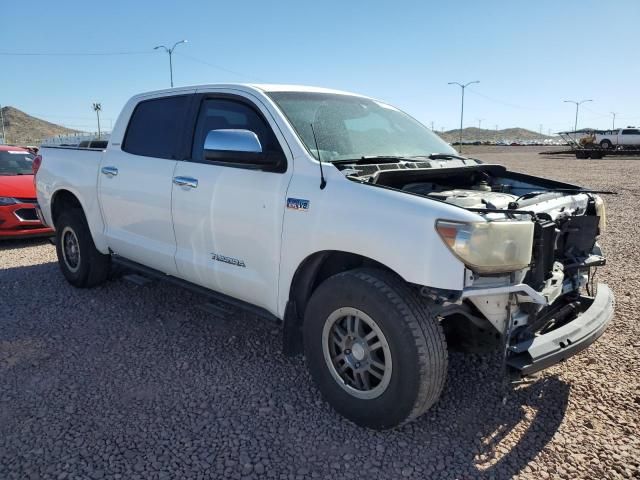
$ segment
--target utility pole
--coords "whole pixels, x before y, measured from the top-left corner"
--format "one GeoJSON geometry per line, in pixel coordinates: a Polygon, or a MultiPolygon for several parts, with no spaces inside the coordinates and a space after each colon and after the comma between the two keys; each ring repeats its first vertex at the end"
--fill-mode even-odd
{"type": "Polygon", "coordinates": [[[463,125],[464,103],[464,95],[466,87],[472,84],[480,83],[480,81],[472,81],[465,84],[462,84],[458,82],[448,82],[449,85],[457,85],[461,87],[461,114],[460,123],[459,138],[459,142],[460,152],[462,152],[462,133],[463,125]]]}
{"type": "Polygon", "coordinates": [[[539,127],[539,131],[540,135],[543,135],[543,124],[540,124],[539,127]]]}
{"type": "Polygon", "coordinates": [[[498,130],[499,129],[497,123],[495,126],[496,133],[498,130]]]}
{"type": "Polygon", "coordinates": [[[3,143],[6,144],[7,144],[6,134],[5,130],[3,113],[1,104],[0,106],[0,122],[2,125],[2,135],[3,143]]]}
{"type": "Polygon", "coordinates": [[[99,114],[101,110],[101,103],[93,103],[92,107],[94,111],[95,111],[97,116],[98,134],[98,139],[102,138],[101,137],[100,119],[100,115],[99,114]]]}
{"type": "Polygon", "coordinates": [[[574,126],[574,135],[577,129],[578,115],[579,107],[582,103],[591,102],[594,100],[588,99],[579,101],[568,100],[564,100],[565,103],[572,103],[576,105],[575,121],[574,126]]]}
{"type": "Polygon", "coordinates": [[[478,119],[478,129],[481,129],[481,122],[485,119],[478,119]]]}
{"type": "Polygon", "coordinates": [[[165,45],[161,45],[154,47],[154,50],[161,49],[161,48],[165,50],[169,57],[170,75],[170,84],[173,89],[173,85],[174,87],[173,81],[172,58],[172,57],[173,52],[177,46],[183,43],[187,43],[187,40],[182,40],[177,42],[170,48],[166,47],[165,45]]]}
{"type": "Polygon", "coordinates": [[[431,121],[431,129],[433,133],[434,130],[434,121],[431,121]]]}
{"type": "Polygon", "coordinates": [[[615,124],[616,112],[610,112],[612,115],[612,130],[615,130],[615,124]]]}

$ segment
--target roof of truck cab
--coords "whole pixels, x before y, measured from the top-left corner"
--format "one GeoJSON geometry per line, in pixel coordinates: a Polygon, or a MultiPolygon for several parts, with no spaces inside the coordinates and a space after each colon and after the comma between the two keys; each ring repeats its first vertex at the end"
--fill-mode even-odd
{"type": "Polygon", "coordinates": [[[265,92],[301,92],[324,93],[351,95],[355,95],[362,96],[357,94],[349,92],[327,88],[311,86],[299,85],[277,84],[250,84],[247,85],[259,89],[265,92]]]}
{"type": "Polygon", "coordinates": [[[164,94],[174,92],[178,93],[187,90],[197,90],[215,88],[238,89],[248,91],[254,90],[259,90],[265,93],[276,92],[299,92],[322,93],[326,93],[348,95],[353,95],[363,97],[363,95],[332,89],[320,87],[299,85],[275,84],[259,84],[237,83],[223,83],[219,84],[205,84],[171,88],[141,93],[134,96],[134,98],[158,94],[164,94]]]}

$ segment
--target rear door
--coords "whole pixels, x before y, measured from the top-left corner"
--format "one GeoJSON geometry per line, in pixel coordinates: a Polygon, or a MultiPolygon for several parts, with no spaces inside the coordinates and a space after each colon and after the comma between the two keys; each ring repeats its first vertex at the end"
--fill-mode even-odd
{"type": "Polygon", "coordinates": [[[292,170],[291,153],[279,130],[272,128],[268,110],[255,98],[238,94],[206,94],[198,97],[199,105],[190,161],[178,162],[174,177],[184,184],[173,186],[173,216],[177,245],[176,260],[179,276],[192,282],[276,312],[278,277],[283,216],[287,189],[292,170]],[[235,165],[227,159],[205,160],[203,150],[205,138],[210,131],[220,129],[237,129],[250,130],[256,134],[264,151],[274,151],[285,154],[287,161],[279,171],[266,171],[257,167],[235,165]]]}
{"type": "Polygon", "coordinates": [[[121,145],[110,145],[102,159],[99,177],[99,194],[102,211],[106,226],[105,234],[109,247],[118,255],[169,274],[177,274],[174,258],[176,247],[171,215],[172,179],[177,160],[185,158],[188,151],[185,141],[184,127],[188,109],[193,97],[188,94],[173,95],[140,101],[135,107],[121,145]]]}

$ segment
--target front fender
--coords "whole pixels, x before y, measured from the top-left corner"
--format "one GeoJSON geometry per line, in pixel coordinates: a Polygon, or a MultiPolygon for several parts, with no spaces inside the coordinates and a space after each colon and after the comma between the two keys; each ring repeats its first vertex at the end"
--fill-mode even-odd
{"type": "Polygon", "coordinates": [[[464,285],[464,264],[451,253],[435,230],[435,221],[442,218],[461,221],[478,221],[477,215],[457,207],[396,191],[350,181],[337,172],[328,181],[325,189],[318,189],[318,177],[299,175],[293,177],[288,193],[288,199],[302,200],[308,208],[299,208],[300,203],[288,204],[284,214],[278,307],[280,314],[284,312],[294,274],[304,260],[315,253],[328,250],[352,253],[372,259],[394,271],[408,282],[448,290],[462,290],[464,285]]]}

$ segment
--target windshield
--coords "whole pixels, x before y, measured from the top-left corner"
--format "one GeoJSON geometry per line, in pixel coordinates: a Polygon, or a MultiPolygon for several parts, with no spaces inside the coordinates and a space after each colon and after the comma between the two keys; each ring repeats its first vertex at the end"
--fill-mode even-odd
{"type": "Polygon", "coordinates": [[[268,94],[284,113],[311,154],[317,159],[318,155],[311,126],[313,123],[319,151],[323,161],[334,161],[367,157],[412,157],[427,156],[433,153],[457,154],[455,150],[426,127],[413,118],[392,106],[373,100],[350,95],[306,92],[272,92],[268,94]]]}
{"type": "Polygon", "coordinates": [[[28,152],[16,150],[16,151],[8,150],[10,151],[0,151],[0,175],[11,175],[32,174],[32,163],[34,156],[28,152]]]}

